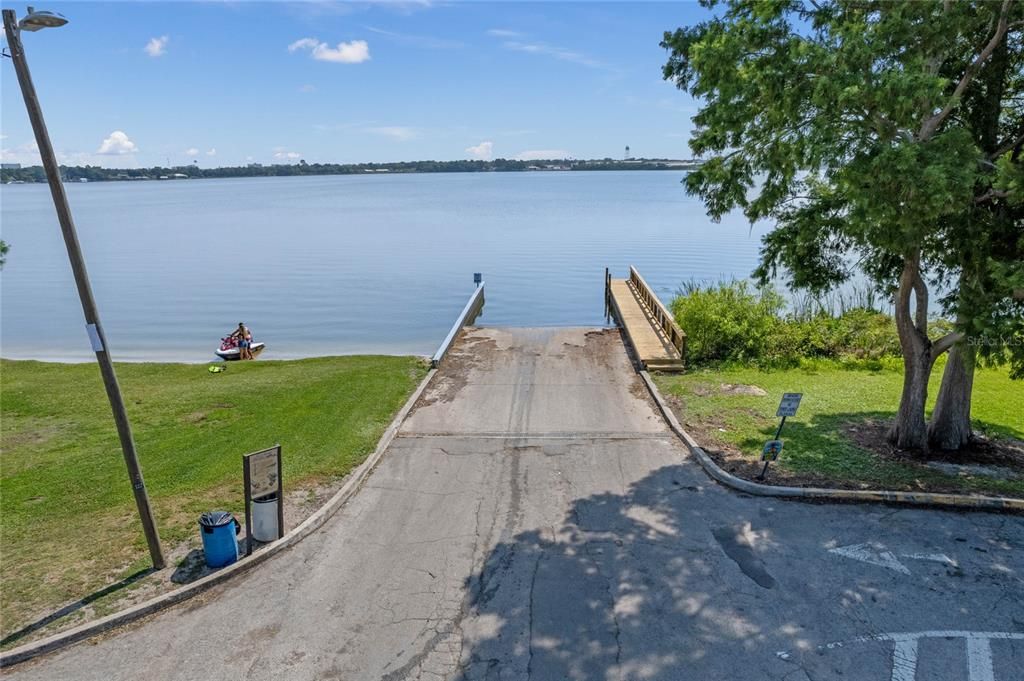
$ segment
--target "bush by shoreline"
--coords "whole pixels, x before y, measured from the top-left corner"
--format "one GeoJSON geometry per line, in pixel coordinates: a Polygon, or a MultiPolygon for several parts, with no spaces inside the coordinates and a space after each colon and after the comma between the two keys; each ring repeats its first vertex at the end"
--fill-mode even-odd
{"type": "MultiPolygon", "coordinates": [[[[692,366],[727,365],[732,363],[751,364],[764,368],[792,368],[813,360],[833,360],[857,366],[899,367],[900,344],[892,316],[873,307],[871,296],[863,296],[837,311],[823,306],[806,307],[798,313],[787,311],[786,299],[772,287],[756,288],[744,280],[731,280],[709,285],[687,284],[671,302],[670,307],[677,323],[687,334],[687,360],[692,366]]],[[[945,333],[951,327],[947,321],[938,320],[932,325],[937,333],[945,333]]]]}

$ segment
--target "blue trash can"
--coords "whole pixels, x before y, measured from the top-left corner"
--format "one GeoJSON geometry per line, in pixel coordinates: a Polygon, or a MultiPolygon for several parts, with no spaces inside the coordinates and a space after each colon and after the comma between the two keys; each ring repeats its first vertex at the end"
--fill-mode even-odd
{"type": "Polygon", "coordinates": [[[233,515],[225,511],[213,511],[202,514],[199,520],[202,540],[206,563],[209,567],[214,568],[226,566],[238,560],[238,548],[236,536],[240,531],[240,525],[233,515]]]}

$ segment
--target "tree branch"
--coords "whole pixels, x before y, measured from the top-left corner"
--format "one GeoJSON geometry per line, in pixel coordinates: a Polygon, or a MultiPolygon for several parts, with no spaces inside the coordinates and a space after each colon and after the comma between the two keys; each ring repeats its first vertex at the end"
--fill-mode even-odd
{"type": "Polygon", "coordinates": [[[920,273],[920,265],[918,264],[914,271],[911,285],[915,294],[915,326],[921,335],[927,335],[928,317],[927,319],[929,294],[925,283],[920,273]]]}
{"type": "MultiPolygon", "coordinates": [[[[929,342],[926,333],[922,333],[911,316],[910,311],[910,299],[916,288],[916,283],[920,276],[920,253],[918,252],[905,256],[897,290],[894,299],[894,317],[900,341],[901,351],[905,358],[915,355],[923,350],[929,342]]],[[[919,323],[921,315],[920,297],[919,296],[916,314],[919,323]]],[[[925,305],[925,317],[927,312],[927,306],[925,305]]]]}
{"type": "Polygon", "coordinates": [[[893,122],[888,118],[882,114],[869,109],[866,113],[871,122],[875,124],[875,129],[880,137],[885,137],[886,132],[891,132],[909,142],[913,142],[914,138],[913,134],[910,130],[901,129],[893,122]]]}
{"type": "Polygon", "coordinates": [[[936,114],[925,120],[918,135],[919,141],[924,141],[930,138],[959,102],[962,95],[984,63],[991,55],[1004,37],[1008,29],[1008,20],[1009,8],[1014,0],[1004,0],[994,34],[982,51],[967,68],[946,105],[936,114]]]}
{"type": "Polygon", "coordinates": [[[993,161],[997,159],[1007,152],[1024,143],[1024,127],[1022,127],[1017,137],[1006,141],[1002,144],[993,152],[987,157],[993,161]]]}
{"type": "Polygon", "coordinates": [[[1009,196],[1009,192],[1005,191],[990,189],[988,192],[974,199],[974,204],[981,204],[996,198],[1005,198],[1009,196]]]}
{"type": "Polygon", "coordinates": [[[932,356],[933,360],[959,342],[965,338],[963,333],[959,331],[954,331],[936,340],[932,346],[932,356]]]}

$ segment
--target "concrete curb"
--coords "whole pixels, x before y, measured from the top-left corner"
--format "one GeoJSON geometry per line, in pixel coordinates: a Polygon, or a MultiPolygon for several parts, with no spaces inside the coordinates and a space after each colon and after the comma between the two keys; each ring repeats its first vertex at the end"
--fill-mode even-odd
{"type": "Polygon", "coordinates": [[[647,371],[641,370],[639,374],[673,432],[682,440],[710,477],[728,487],[753,495],[762,496],[852,502],[867,502],[914,506],[923,506],[962,510],[1024,512],[1024,500],[1011,498],[937,493],[919,493],[878,490],[851,490],[776,486],[760,484],[732,475],[721,468],[682,427],[660,393],[647,371]]]}
{"type": "Polygon", "coordinates": [[[129,623],[186,600],[245,572],[294,545],[318,529],[361,487],[395,437],[401,425],[436,373],[436,369],[431,368],[384,432],[374,451],[353,473],[340,490],[319,509],[275,543],[221,570],[187,585],[121,611],[40,640],[0,653],[0,668],[11,666],[59,649],[109,630],[129,623]]]}

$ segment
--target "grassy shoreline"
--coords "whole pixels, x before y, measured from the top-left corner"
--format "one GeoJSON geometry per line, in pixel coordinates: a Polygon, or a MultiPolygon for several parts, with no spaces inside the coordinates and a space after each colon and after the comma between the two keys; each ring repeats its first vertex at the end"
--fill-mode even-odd
{"type": "MultiPolygon", "coordinates": [[[[805,362],[793,369],[760,369],[734,364],[712,369],[697,369],[682,375],[658,375],[654,378],[682,423],[724,469],[749,479],[760,470],[759,460],[762,444],[773,436],[779,421],[774,415],[782,392],[804,392],[797,417],[788,419],[781,435],[786,447],[768,475],[768,484],[817,485],[858,489],[867,487],[919,491],[950,491],[991,494],[1024,498],[1024,423],[1020,422],[1019,406],[1024,400],[1024,385],[1010,380],[1006,369],[977,369],[972,405],[972,418],[975,430],[1004,452],[997,464],[987,464],[989,468],[1006,468],[1017,476],[999,479],[965,471],[943,471],[911,454],[889,449],[884,443],[884,431],[893,418],[899,400],[902,374],[885,363],[847,363],[821,360],[805,362]]],[[[929,414],[938,390],[942,367],[937,365],[931,376],[929,414]]],[[[947,463],[956,463],[958,455],[952,455],[947,463]]]]}
{"type": "MultiPolygon", "coordinates": [[[[427,370],[423,360],[413,357],[364,355],[230,364],[223,374],[210,374],[203,364],[118,363],[117,368],[147,485],[165,547],[194,538],[197,515],[215,507],[241,514],[241,455],[279,442],[283,446],[285,489],[314,488],[340,479],[371,453],[384,429],[427,370]]],[[[28,360],[0,360],[0,505],[1,638],[71,602],[132,575],[149,564],[112,418],[97,368],[91,363],[47,363],[28,360]]]]}

